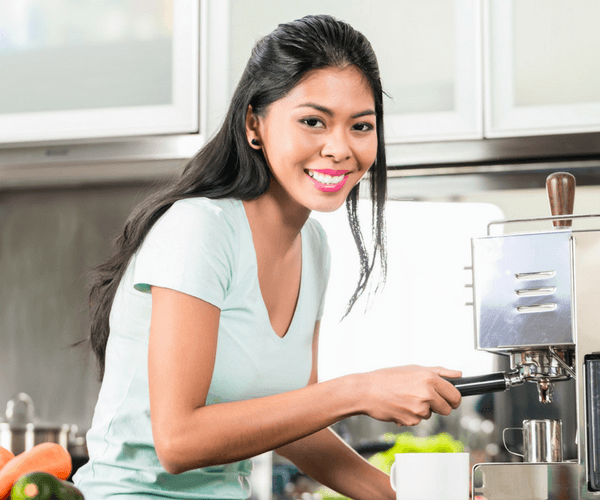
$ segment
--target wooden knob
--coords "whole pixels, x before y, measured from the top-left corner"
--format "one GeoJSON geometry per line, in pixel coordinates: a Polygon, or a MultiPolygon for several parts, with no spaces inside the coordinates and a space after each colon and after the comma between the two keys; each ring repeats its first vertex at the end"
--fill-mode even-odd
{"type": "MultiPolygon", "coordinates": [[[[573,213],[575,188],[575,178],[572,174],[565,172],[557,172],[548,176],[546,180],[546,186],[548,194],[551,212],[553,216],[568,215],[573,213]]],[[[556,220],[552,221],[555,227],[567,227],[571,226],[572,220],[556,220]]]]}

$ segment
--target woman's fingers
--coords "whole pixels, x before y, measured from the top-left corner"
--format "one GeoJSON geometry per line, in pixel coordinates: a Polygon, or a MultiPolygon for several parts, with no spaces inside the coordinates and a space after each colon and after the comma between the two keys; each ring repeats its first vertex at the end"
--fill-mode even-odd
{"type": "Polygon", "coordinates": [[[459,390],[450,382],[444,378],[440,377],[437,381],[435,388],[438,393],[443,400],[448,403],[451,409],[457,409],[460,405],[462,400],[462,396],[459,390]]]}
{"type": "Polygon", "coordinates": [[[462,377],[462,372],[457,370],[452,370],[437,366],[438,367],[431,367],[430,369],[441,377],[453,378],[457,378],[462,377]]]}
{"type": "Polygon", "coordinates": [[[456,409],[456,407],[446,399],[438,393],[438,396],[433,398],[430,404],[431,411],[438,414],[445,416],[449,415],[453,409],[456,409]]]}
{"type": "MultiPolygon", "coordinates": [[[[435,387],[437,392],[452,409],[457,409],[461,402],[462,397],[460,393],[453,384],[444,378],[458,378],[462,376],[462,371],[452,370],[437,366],[430,369],[439,376],[435,387]]],[[[451,412],[447,410],[446,405],[442,404],[440,404],[441,413],[434,408],[435,412],[443,415],[447,415],[451,412]]]]}

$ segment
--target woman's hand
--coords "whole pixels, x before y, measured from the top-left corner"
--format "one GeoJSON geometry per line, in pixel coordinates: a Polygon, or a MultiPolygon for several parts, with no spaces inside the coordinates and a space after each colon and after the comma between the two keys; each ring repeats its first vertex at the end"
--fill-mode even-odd
{"type": "Polygon", "coordinates": [[[418,424],[424,419],[429,419],[432,413],[436,413],[446,416],[460,405],[461,399],[461,394],[453,385],[442,377],[455,378],[461,376],[461,372],[440,367],[428,368],[414,365],[402,367],[383,369],[360,375],[359,390],[365,406],[364,410],[366,414],[375,419],[387,422],[393,422],[400,426],[413,426],[418,424]]]}

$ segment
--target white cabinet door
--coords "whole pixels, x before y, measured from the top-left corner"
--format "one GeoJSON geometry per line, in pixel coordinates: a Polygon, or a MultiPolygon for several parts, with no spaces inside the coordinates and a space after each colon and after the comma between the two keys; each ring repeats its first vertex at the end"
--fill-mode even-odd
{"type": "Polygon", "coordinates": [[[597,26],[600,19],[600,2],[596,0],[487,0],[484,8],[485,38],[485,137],[502,137],[524,135],[544,135],[600,131],[600,31],[597,26]]]}
{"type": "Polygon", "coordinates": [[[380,62],[384,88],[393,98],[387,101],[386,137],[388,143],[478,139],[483,138],[482,112],[481,8],[478,0],[430,0],[416,2],[408,0],[393,3],[393,10],[383,7],[370,16],[373,41],[380,62]],[[385,31],[381,32],[376,24],[386,19],[385,31]]]}
{"type": "Polygon", "coordinates": [[[367,36],[374,48],[379,61],[384,89],[389,96],[384,98],[386,118],[386,139],[389,144],[419,141],[470,139],[482,138],[481,53],[481,12],[479,0],[372,0],[304,0],[300,1],[244,0],[228,0],[229,33],[228,42],[220,45],[223,56],[228,62],[228,67],[222,68],[231,96],[247,61],[251,48],[257,39],[273,30],[280,23],[317,13],[330,14],[349,23],[367,36]]]}
{"type": "Polygon", "coordinates": [[[0,143],[25,143],[49,141],[198,132],[199,124],[199,57],[200,23],[199,0],[114,0],[110,2],[82,2],[78,0],[4,0],[0,4],[0,143]]]}

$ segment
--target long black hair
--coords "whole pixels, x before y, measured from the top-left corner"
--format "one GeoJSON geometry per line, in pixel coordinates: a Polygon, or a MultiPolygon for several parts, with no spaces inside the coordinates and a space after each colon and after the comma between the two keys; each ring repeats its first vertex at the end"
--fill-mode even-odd
{"type": "Polygon", "coordinates": [[[357,287],[348,304],[346,315],[365,289],[378,257],[381,264],[381,281],[385,281],[386,265],[384,207],[386,195],[386,167],[383,124],[383,94],[376,57],[368,40],[349,25],[330,16],[310,16],[278,26],[274,31],[257,42],[234,94],[223,124],[216,134],[187,164],[180,175],[147,198],[133,210],[115,243],[116,251],[111,258],[93,270],[89,298],[91,317],[89,340],[98,361],[100,380],[104,373],[106,345],[109,333],[109,315],[116,291],[130,260],[155,222],[179,199],[202,196],[214,199],[231,198],[242,200],[256,199],[269,189],[271,173],[261,150],[252,149],[248,143],[245,125],[246,113],[250,105],[257,116],[264,116],[268,111],[269,105],[287,95],[309,71],[321,68],[356,66],[364,76],[372,89],[375,105],[378,143],[376,160],[369,172],[371,197],[373,204],[372,218],[374,249],[373,255],[369,258],[357,218],[359,186],[354,187],[346,200],[349,222],[360,257],[360,275],[357,287]]]}

